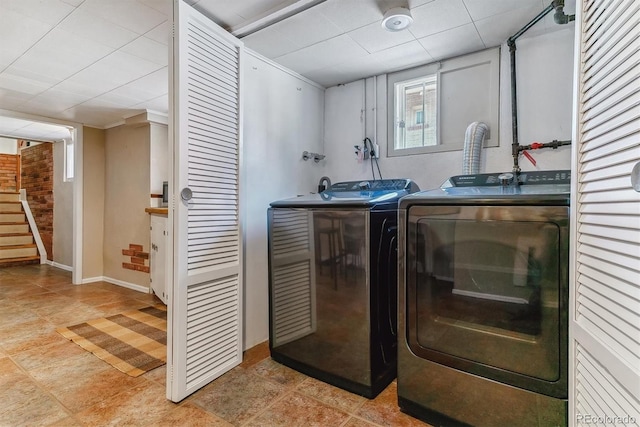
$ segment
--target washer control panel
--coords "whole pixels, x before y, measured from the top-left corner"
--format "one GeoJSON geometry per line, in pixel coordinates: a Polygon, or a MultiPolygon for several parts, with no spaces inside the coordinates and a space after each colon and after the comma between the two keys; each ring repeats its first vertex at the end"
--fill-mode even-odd
{"type": "Polygon", "coordinates": [[[396,191],[408,189],[411,187],[412,181],[409,179],[382,179],[384,180],[357,181],[341,182],[332,184],[329,190],[332,192],[359,191],[396,191]]]}

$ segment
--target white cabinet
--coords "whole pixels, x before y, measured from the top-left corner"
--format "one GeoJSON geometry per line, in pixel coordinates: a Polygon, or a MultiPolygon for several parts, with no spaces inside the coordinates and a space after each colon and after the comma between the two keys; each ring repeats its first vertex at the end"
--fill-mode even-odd
{"type": "Polygon", "coordinates": [[[167,246],[166,242],[167,236],[167,216],[165,215],[152,213],[150,216],[150,237],[151,241],[150,262],[150,269],[151,287],[154,293],[166,304],[168,299],[167,282],[167,246]]]}

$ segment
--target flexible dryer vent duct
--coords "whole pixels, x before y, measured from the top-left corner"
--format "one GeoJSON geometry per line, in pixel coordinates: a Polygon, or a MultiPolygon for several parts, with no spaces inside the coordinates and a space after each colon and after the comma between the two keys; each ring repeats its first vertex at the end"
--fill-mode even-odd
{"type": "Polygon", "coordinates": [[[474,174],[479,172],[481,149],[487,133],[489,129],[485,123],[481,122],[472,122],[467,128],[465,134],[465,138],[463,154],[463,175],[474,174]]]}

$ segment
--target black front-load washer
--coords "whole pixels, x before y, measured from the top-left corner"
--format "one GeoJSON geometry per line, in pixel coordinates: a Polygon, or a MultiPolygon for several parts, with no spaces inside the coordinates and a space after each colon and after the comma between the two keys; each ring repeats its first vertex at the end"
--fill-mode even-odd
{"type": "Polygon", "coordinates": [[[416,184],[406,178],[385,180],[344,182],[334,184],[321,193],[273,202],[268,212],[269,232],[269,282],[270,350],[274,360],[323,381],[372,399],[395,378],[397,353],[397,208],[400,197],[419,190],[416,184]]]}

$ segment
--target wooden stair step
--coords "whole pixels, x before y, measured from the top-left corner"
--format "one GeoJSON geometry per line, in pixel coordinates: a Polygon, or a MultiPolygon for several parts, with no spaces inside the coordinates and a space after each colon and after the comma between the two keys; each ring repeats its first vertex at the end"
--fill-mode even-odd
{"type": "Polygon", "coordinates": [[[3,212],[21,212],[23,211],[22,207],[22,203],[18,201],[0,201],[0,211],[3,212]]]}
{"type": "Polygon", "coordinates": [[[36,244],[32,244],[10,245],[4,246],[0,246],[0,259],[18,258],[27,257],[38,256],[36,244]]]}
{"type": "Polygon", "coordinates": [[[32,234],[27,232],[21,233],[16,233],[12,232],[10,233],[0,233],[0,247],[12,246],[17,245],[32,244],[34,243],[32,234]]]}
{"type": "Polygon", "coordinates": [[[19,201],[20,197],[20,193],[18,192],[0,192],[0,202],[11,201],[19,201]]]}
{"type": "Polygon", "coordinates": [[[36,264],[40,262],[40,256],[28,256],[26,257],[20,257],[0,259],[0,266],[5,267],[22,265],[29,264],[36,264]]]}
{"type": "Polygon", "coordinates": [[[22,212],[0,212],[0,222],[24,222],[26,217],[24,213],[22,212]]]}
{"type": "Polygon", "coordinates": [[[25,233],[29,232],[29,224],[23,221],[21,222],[0,222],[0,233],[25,233]]]}

